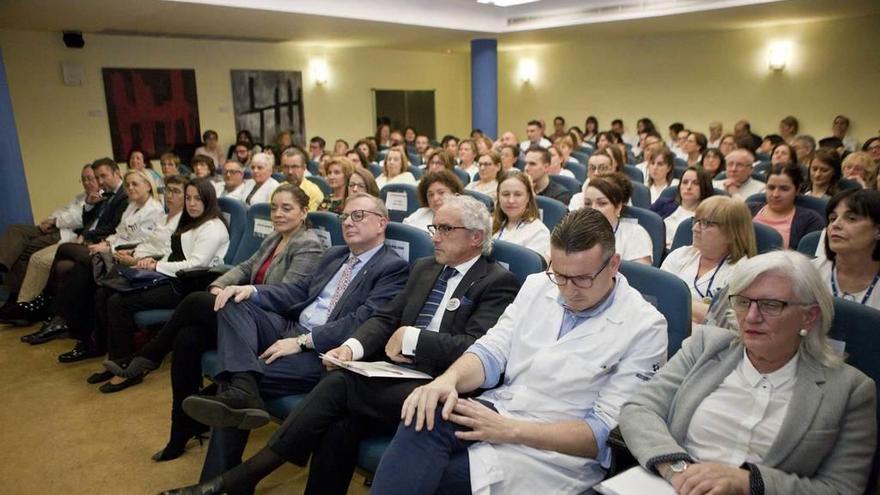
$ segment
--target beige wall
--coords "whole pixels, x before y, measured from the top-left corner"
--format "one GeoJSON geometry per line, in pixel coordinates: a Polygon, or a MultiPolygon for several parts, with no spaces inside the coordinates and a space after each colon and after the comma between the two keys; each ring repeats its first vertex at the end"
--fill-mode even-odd
{"type": "Polygon", "coordinates": [[[511,52],[499,53],[499,128],[513,130],[524,140],[526,122],[532,118],[544,118],[549,124],[557,114],[582,127],[587,114],[597,115],[604,130],[613,118],[624,118],[628,133],[634,133],[637,118],[648,116],[664,131],[675,120],[706,133],[709,121],[720,120],[728,131],[739,118],[748,118],[757,134],[777,133],[779,120],[790,113],[799,119],[802,131],[820,138],[830,135],[831,122],[836,114],[845,114],[852,119],[851,133],[861,142],[880,129],[880,114],[877,93],[880,82],[880,59],[875,48],[880,32],[880,15],[862,18],[711,33],[696,33],[649,37],[631,36],[511,52]],[[782,40],[792,43],[791,63],[783,72],[773,72],[767,69],[767,48],[769,43],[782,40]],[[535,81],[522,85],[516,76],[519,60],[533,57],[539,69],[535,81]]]}
{"type": "Polygon", "coordinates": [[[306,134],[320,135],[329,141],[340,137],[353,141],[373,132],[374,122],[371,89],[436,89],[437,133],[469,133],[470,111],[469,55],[380,50],[313,48],[287,44],[206,41],[156,38],[86,35],[86,47],[80,51],[65,48],[58,33],[0,31],[0,39],[35,219],[42,218],[60,203],[70,198],[79,189],[78,175],[81,164],[112,153],[101,74],[101,67],[195,68],[201,129],[217,129],[225,146],[231,144],[234,134],[230,74],[230,69],[303,70],[306,134]],[[85,72],[85,85],[72,87],[62,85],[61,64],[64,60],[81,64],[85,72]],[[309,64],[314,57],[326,59],[330,72],[328,85],[316,86],[309,64]]]}

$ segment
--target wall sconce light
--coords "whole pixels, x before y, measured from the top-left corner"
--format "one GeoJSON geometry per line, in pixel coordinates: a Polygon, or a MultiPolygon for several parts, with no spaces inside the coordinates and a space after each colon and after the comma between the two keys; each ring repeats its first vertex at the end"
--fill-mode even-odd
{"type": "Polygon", "coordinates": [[[791,47],[789,43],[779,42],[771,45],[769,49],[768,61],[768,65],[771,70],[778,71],[782,71],[786,66],[790,57],[791,47]]]}
{"type": "Polygon", "coordinates": [[[316,59],[312,61],[312,70],[314,74],[316,85],[326,85],[329,79],[329,68],[326,60],[320,59],[316,59]]]}
{"type": "Polygon", "coordinates": [[[519,63],[518,72],[519,78],[522,83],[528,83],[532,81],[537,74],[537,67],[536,62],[532,59],[522,59],[519,63]]]}

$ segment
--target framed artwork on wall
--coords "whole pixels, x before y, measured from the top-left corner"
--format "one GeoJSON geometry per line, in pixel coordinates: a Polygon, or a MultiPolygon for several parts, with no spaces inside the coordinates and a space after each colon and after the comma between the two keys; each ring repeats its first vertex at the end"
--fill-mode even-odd
{"type": "Polygon", "coordinates": [[[302,72],[296,71],[231,70],[233,103],[235,116],[236,133],[246,129],[251,133],[255,142],[266,145],[274,144],[278,134],[284,131],[291,132],[294,143],[300,145],[305,143],[302,79],[302,72]]]}

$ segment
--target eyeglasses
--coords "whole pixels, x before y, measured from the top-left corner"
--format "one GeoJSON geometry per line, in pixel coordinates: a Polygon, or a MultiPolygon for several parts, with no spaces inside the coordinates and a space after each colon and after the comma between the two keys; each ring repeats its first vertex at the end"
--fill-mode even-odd
{"type": "Polygon", "coordinates": [[[707,219],[701,219],[695,217],[693,220],[693,226],[698,226],[702,229],[707,229],[713,227],[720,227],[721,223],[713,220],[707,219]]]}
{"type": "Polygon", "coordinates": [[[595,280],[599,275],[608,265],[613,255],[607,257],[600,268],[593,275],[586,275],[568,276],[559,274],[554,272],[549,269],[545,272],[551,282],[558,286],[565,286],[570,280],[577,288],[588,289],[592,288],[595,280]]]}
{"type": "Polygon", "coordinates": [[[367,213],[369,213],[383,218],[383,215],[379,213],[368,210],[355,210],[351,212],[339,214],[338,216],[341,222],[343,222],[349,218],[356,223],[361,221],[365,218],[367,213]]]}
{"type": "Polygon", "coordinates": [[[305,167],[302,165],[295,164],[293,165],[283,165],[280,167],[284,170],[291,170],[302,169],[305,167]]]}
{"type": "Polygon", "coordinates": [[[432,236],[438,235],[438,234],[445,237],[455,230],[459,229],[470,230],[466,227],[460,226],[454,226],[446,224],[430,224],[432,225],[427,225],[427,229],[432,236]]]}
{"type": "Polygon", "coordinates": [[[804,306],[808,303],[793,302],[774,299],[753,299],[740,295],[729,295],[728,300],[734,312],[741,314],[748,312],[753,302],[757,305],[758,309],[763,316],[768,317],[775,317],[780,315],[787,306],[794,305],[804,306]]]}
{"type": "Polygon", "coordinates": [[[491,161],[487,161],[489,162],[478,162],[478,166],[481,168],[485,167],[489,167],[495,165],[495,163],[491,161]]]}
{"type": "Polygon", "coordinates": [[[169,195],[170,196],[179,196],[184,194],[184,192],[182,189],[178,189],[170,187],[165,188],[165,194],[169,195]]]}
{"type": "Polygon", "coordinates": [[[228,170],[224,169],[223,172],[224,175],[234,175],[239,174],[244,172],[241,170],[228,170]]]}
{"type": "Polygon", "coordinates": [[[97,182],[97,178],[96,178],[93,176],[89,177],[85,177],[81,178],[80,182],[84,184],[88,183],[97,182]]]}

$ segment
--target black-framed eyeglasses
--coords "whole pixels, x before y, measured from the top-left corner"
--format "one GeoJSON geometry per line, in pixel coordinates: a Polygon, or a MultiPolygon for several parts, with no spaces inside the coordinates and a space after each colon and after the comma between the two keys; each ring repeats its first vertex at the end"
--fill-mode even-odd
{"type": "Polygon", "coordinates": [[[713,220],[702,218],[698,218],[694,217],[693,222],[693,226],[698,226],[702,229],[705,229],[713,227],[720,227],[721,223],[713,220]]]}
{"type": "Polygon", "coordinates": [[[470,230],[466,227],[460,226],[454,226],[446,224],[432,224],[427,226],[428,232],[433,236],[439,234],[443,236],[447,236],[448,235],[455,230],[459,229],[470,230]]]}
{"type": "Polygon", "coordinates": [[[549,269],[545,272],[551,282],[558,286],[565,286],[570,280],[576,287],[584,289],[590,289],[593,285],[595,280],[604,269],[608,266],[613,255],[607,257],[600,268],[592,275],[587,274],[574,276],[567,276],[556,273],[549,269]]]}
{"type": "Polygon", "coordinates": [[[231,169],[224,169],[223,172],[224,175],[235,175],[243,173],[243,170],[231,169]]]}
{"type": "Polygon", "coordinates": [[[741,295],[735,294],[728,296],[728,300],[732,309],[737,313],[743,314],[748,312],[752,304],[756,304],[761,314],[766,317],[775,317],[780,315],[786,307],[791,305],[804,306],[808,303],[793,302],[768,298],[753,299],[741,295]]]}
{"type": "Polygon", "coordinates": [[[341,222],[343,222],[349,218],[354,222],[360,222],[365,218],[367,213],[382,217],[383,215],[379,213],[373,211],[367,210],[355,210],[351,212],[339,214],[338,216],[341,222]]]}

